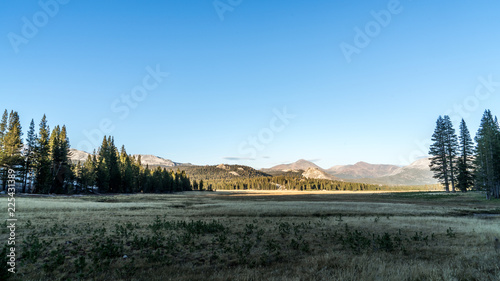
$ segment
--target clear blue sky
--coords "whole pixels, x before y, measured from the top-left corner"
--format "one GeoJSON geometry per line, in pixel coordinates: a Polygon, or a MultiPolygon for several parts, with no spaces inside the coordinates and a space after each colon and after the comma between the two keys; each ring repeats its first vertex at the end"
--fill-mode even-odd
{"type": "Polygon", "coordinates": [[[58,124],[67,126],[72,147],[89,149],[94,137],[101,122],[109,122],[117,145],[125,144],[129,153],[153,154],[177,161],[198,164],[239,163],[259,168],[300,159],[314,160],[321,167],[358,162],[405,164],[426,153],[419,144],[430,138],[438,115],[448,113],[465,119],[473,136],[485,108],[499,115],[500,75],[500,3],[496,1],[375,1],[307,1],[221,0],[216,8],[213,1],[61,1],[40,0],[48,5],[44,8],[36,1],[1,1],[0,6],[0,108],[19,111],[25,133],[32,118],[38,123],[45,112],[51,128],[58,124]],[[282,121],[274,113],[285,109],[293,118],[282,121]],[[158,67],[163,74],[155,80],[147,75],[158,67]],[[347,45],[358,49],[346,59],[344,52],[347,45]],[[494,81],[487,88],[477,78],[494,81]],[[463,114],[453,106],[467,104],[463,114]],[[85,136],[84,131],[91,132],[91,139],[85,136]]]}

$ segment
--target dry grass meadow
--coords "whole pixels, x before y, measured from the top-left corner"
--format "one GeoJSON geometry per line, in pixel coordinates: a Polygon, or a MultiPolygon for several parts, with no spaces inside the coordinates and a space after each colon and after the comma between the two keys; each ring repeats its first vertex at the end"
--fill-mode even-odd
{"type": "MultiPolygon", "coordinates": [[[[500,253],[494,247],[495,236],[500,238],[500,201],[488,201],[479,193],[406,192],[390,193],[356,192],[270,192],[252,191],[240,192],[219,191],[215,192],[190,192],[160,195],[150,194],[92,196],[16,196],[17,226],[16,230],[17,274],[9,274],[11,280],[500,280],[500,253]]],[[[0,241],[7,241],[8,231],[3,227],[0,236],[0,241]]],[[[0,197],[0,204],[7,206],[7,197],[0,197]]]]}

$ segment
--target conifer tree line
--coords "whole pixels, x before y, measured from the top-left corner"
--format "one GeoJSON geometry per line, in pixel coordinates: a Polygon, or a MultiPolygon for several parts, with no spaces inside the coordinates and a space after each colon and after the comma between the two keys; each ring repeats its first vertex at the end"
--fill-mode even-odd
{"type": "Polygon", "coordinates": [[[487,198],[500,198],[500,128],[497,118],[493,116],[490,110],[486,110],[483,115],[480,125],[473,142],[466,124],[463,118],[460,123],[458,137],[449,116],[439,116],[436,122],[436,127],[432,136],[432,143],[429,153],[431,157],[430,169],[434,172],[434,177],[440,181],[444,186],[447,192],[459,190],[465,192],[472,189],[486,191],[487,198]]]}
{"type": "MultiPolygon", "coordinates": [[[[285,190],[308,191],[316,191],[320,190],[331,191],[365,191],[388,190],[415,190],[415,186],[393,186],[351,182],[340,181],[325,179],[318,179],[306,178],[294,175],[281,175],[279,176],[261,176],[250,178],[237,178],[215,179],[206,180],[207,190],[285,190]]],[[[425,189],[430,189],[435,190],[439,185],[427,185],[425,189]]]]}
{"type": "Polygon", "coordinates": [[[140,155],[136,158],[128,154],[124,146],[118,151],[113,138],[105,136],[99,149],[89,156],[86,161],[73,164],[73,173],[76,179],[75,192],[91,192],[95,189],[102,193],[131,193],[142,192],[146,193],[169,192],[174,192],[192,190],[192,184],[189,178],[184,171],[169,171],[163,168],[159,167],[153,169],[141,165],[141,159],[140,155]]]}
{"type": "Polygon", "coordinates": [[[9,112],[5,110],[0,121],[0,178],[2,182],[2,190],[6,191],[8,172],[9,168],[16,171],[16,182],[21,185],[22,192],[67,194],[89,192],[113,193],[156,192],[171,192],[191,190],[193,185],[184,171],[168,171],[159,167],[152,169],[142,166],[140,156],[136,158],[127,154],[124,145],[119,152],[112,137],[104,137],[102,144],[85,162],[71,163],[70,158],[70,145],[66,127],[57,125],[50,131],[46,116],[42,118],[36,131],[34,120],[31,121],[26,137],[24,141],[18,113],[14,111],[9,112]]]}

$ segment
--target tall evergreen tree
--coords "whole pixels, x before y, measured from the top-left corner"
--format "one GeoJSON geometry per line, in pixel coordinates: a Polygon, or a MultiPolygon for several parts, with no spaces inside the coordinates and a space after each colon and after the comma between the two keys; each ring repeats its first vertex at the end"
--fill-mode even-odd
{"type": "Polygon", "coordinates": [[[48,193],[60,193],[62,188],[62,182],[59,177],[63,160],[62,157],[60,134],[60,128],[58,125],[54,127],[50,136],[49,143],[50,154],[51,166],[50,170],[51,172],[51,186],[48,193]]]}
{"type": "Polygon", "coordinates": [[[7,177],[7,171],[8,169],[6,161],[5,144],[5,135],[7,130],[8,122],[8,113],[7,109],[5,109],[0,122],[0,177],[2,181],[2,189],[4,190],[6,185],[3,183],[6,183],[7,177]]]}
{"type": "Polygon", "coordinates": [[[147,163],[146,166],[142,171],[140,176],[141,188],[141,193],[146,193],[150,192],[151,188],[150,182],[150,178],[151,172],[147,163]]]}
{"type": "Polygon", "coordinates": [[[50,147],[49,143],[50,135],[50,131],[49,127],[47,123],[46,117],[44,114],[39,125],[39,130],[36,149],[35,152],[36,165],[35,180],[35,187],[33,191],[35,193],[47,193],[50,191],[51,183],[51,168],[50,147]]]}
{"type": "Polygon", "coordinates": [[[5,153],[4,140],[7,129],[8,123],[8,113],[7,109],[5,109],[0,122],[0,165],[3,167],[5,164],[5,153]]]}
{"type": "Polygon", "coordinates": [[[28,180],[31,182],[34,180],[29,176],[33,173],[32,172],[35,162],[35,155],[36,151],[37,137],[35,131],[35,124],[32,118],[30,125],[27,135],[26,141],[26,145],[24,153],[24,171],[23,194],[26,190],[28,180]]]}
{"type": "MultiPolygon", "coordinates": [[[[20,170],[23,166],[22,151],[23,146],[22,135],[22,129],[21,127],[18,113],[12,110],[9,115],[8,122],[7,131],[3,137],[3,159],[4,164],[8,167],[16,167],[16,171],[20,170]]],[[[5,168],[3,175],[3,189],[6,190],[7,176],[7,168],[5,168]]]]}
{"type": "Polygon", "coordinates": [[[448,158],[449,177],[449,181],[451,184],[452,192],[455,192],[455,186],[457,173],[457,159],[458,143],[457,136],[453,127],[453,125],[448,115],[445,115],[443,118],[445,133],[445,146],[446,154],[448,158]]]}
{"type": "Polygon", "coordinates": [[[151,188],[150,192],[154,192],[155,193],[164,191],[162,188],[163,170],[162,168],[158,166],[152,172],[150,176],[151,177],[150,182],[150,188],[151,188]]]}
{"type": "Polygon", "coordinates": [[[143,178],[142,176],[144,168],[142,165],[142,159],[141,155],[138,155],[137,158],[132,158],[135,159],[133,167],[134,183],[134,190],[135,192],[139,192],[142,191],[143,187],[143,178]]]}
{"type": "Polygon", "coordinates": [[[70,157],[72,154],[70,151],[70,143],[66,127],[64,124],[61,129],[59,140],[60,140],[60,145],[62,164],[61,171],[62,179],[61,179],[64,185],[64,193],[69,193],[68,186],[69,186],[68,181],[74,178],[71,168],[70,157]]]}
{"type": "Polygon", "coordinates": [[[444,184],[446,191],[449,192],[449,168],[447,151],[446,144],[446,129],[444,120],[440,115],[436,123],[436,127],[432,137],[433,142],[430,148],[429,154],[433,157],[431,157],[430,169],[434,172],[434,176],[440,183],[444,184]]]}
{"type": "Polygon", "coordinates": [[[68,193],[68,187],[66,182],[68,178],[71,178],[71,170],[68,163],[70,153],[69,148],[70,147],[65,126],[61,127],[57,126],[53,130],[49,141],[51,161],[52,162],[51,169],[52,180],[51,181],[52,184],[50,192],[57,193],[68,193]]]}
{"type": "Polygon", "coordinates": [[[127,153],[124,146],[121,147],[120,156],[120,162],[119,160],[120,165],[121,181],[121,185],[120,189],[122,192],[131,193],[134,180],[133,175],[133,171],[132,162],[131,158],[127,153]]]}
{"type": "Polygon", "coordinates": [[[21,127],[18,113],[14,111],[10,112],[7,130],[4,137],[4,143],[6,162],[11,165],[20,165],[22,161],[22,156],[21,158],[23,144],[22,137],[22,129],[21,127]]]}
{"type": "Polygon", "coordinates": [[[182,191],[182,187],[183,185],[181,176],[181,172],[178,168],[176,172],[175,171],[174,184],[174,191],[178,192],[182,191]]]}
{"type": "Polygon", "coordinates": [[[97,169],[98,163],[96,154],[95,149],[93,153],[93,154],[88,156],[88,160],[84,163],[83,170],[84,186],[85,187],[87,192],[92,191],[93,192],[96,185],[97,173],[97,169]],[[91,187],[91,188],[89,191],[89,187],[91,187]]]}
{"type": "Polygon", "coordinates": [[[109,151],[107,138],[105,136],[101,145],[98,150],[97,165],[96,183],[100,193],[104,193],[109,192],[109,166],[107,158],[108,151],[109,151]]]}
{"type": "Polygon", "coordinates": [[[457,168],[458,168],[457,183],[457,188],[464,192],[465,192],[472,187],[474,183],[473,170],[473,162],[474,144],[472,140],[468,129],[464,120],[462,119],[460,124],[459,147],[459,154],[460,152],[457,168]]]}
{"type": "Polygon", "coordinates": [[[83,165],[82,161],[78,160],[77,162],[72,165],[71,164],[72,173],[74,177],[74,182],[76,182],[77,183],[73,186],[74,188],[74,193],[78,194],[82,192],[83,190],[83,165]]]}
{"type": "Polygon", "coordinates": [[[97,161],[95,151],[94,153],[88,155],[86,160],[82,163],[78,162],[78,169],[76,169],[75,173],[77,181],[77,187],[75,190],[76,193],[84,192],[85,193],[93,192],[93,187],[95,186],[97,161]]]}
{"type": "Polygon", "coordinates": [[[191,190],[191,183],[188,176],[187,175],[184,170],[182,171],[181,172],[181,178],[182,186],[182,190],[185,191],[191,190]]]}
{"type": "Polygon", "coordinates": [[[487,191],[488,198],[500,198],[500,173],[499,169],[500,165],[500,132],[497,121],[493,117],[490,110],[486,110],[483,115],[475,140],[477,144],[476,148],[475,163],[475,170],[476,188],[487,191]]]}
{"type": "Polygon", "coordinates": [[[110,135],[107,139],[105,135],[102,145],[99,149],[98,156],[97,183],[100,192],[121,192],[120,188],[121,182],[120,167],[118,161],[119,155],[116,147],[114,144],[114,140],[110,135]]]}
{"type": "Polygon", "coordinates": [[[117,148],[114,143],[114,138],[110,136],[108,138],[109,150],[108,155],[107,155],[109,159],[108,164],[109,162],[109,167],[110,183],[109,181],[110,192],[123,192],[120,187],[121,187],[121,176],[119,162],[119,154],[117,148]]]}

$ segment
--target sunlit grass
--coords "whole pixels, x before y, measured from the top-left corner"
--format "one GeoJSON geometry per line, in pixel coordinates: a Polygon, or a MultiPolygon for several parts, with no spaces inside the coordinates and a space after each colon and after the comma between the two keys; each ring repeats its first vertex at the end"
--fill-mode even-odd
{"type": "MultiPolygon", "coordinates": [[[[226,192],[188,192],[176,194],[148,194],[101,196],[16,197],[18,224],[16,231],[19,253],[17,280],[64,280],[68,279],[121,280],[397,280],[498,280],[500,276],[500,254],[493,249],[494,237],[500,237],[499,218],[474,216],[483,213],[500,213],[499,201],[485,201],[480,193],[379,193],[367,192],[349,193],[293,192],[289,193],[265,192],[226,192]],[[26,252],[37,248],[33,241],[41,241],[43,252],[33,261],[29,261],[26,252]],[[201,229],[191,235],[179,222],[192,223],[201,229]],[[203,224],[223,226],[224,231],[211,232],[203,224]],[[103,267],[96,266],[95,255],[102,259],[103,267]],[[162,250],[158,252],[153,244],[158,242],[162,250]],[[385,234],[389,240],[380,241],[385,234]],[[59,256],[59,263],[52,263],[59,256]]],[[[8,233],[4,228],[0,235],[0,239],[6,241],[8,233]]],[[[0,197],[0,204],[7,206],[6,197],[0,197]]]]}

